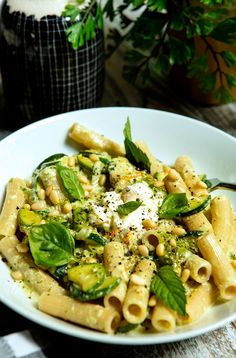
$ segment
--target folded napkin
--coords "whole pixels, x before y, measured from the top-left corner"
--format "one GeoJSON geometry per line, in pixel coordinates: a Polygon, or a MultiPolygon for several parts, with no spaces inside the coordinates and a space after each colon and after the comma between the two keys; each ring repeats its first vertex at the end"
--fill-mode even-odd
{"type": "Polygon", "coordinates": [[[14,333],[1,337],[0,338],[0,357],[3,358],[46,358],[43,352],[42,347],[40,347],[38,343],[35,342],[32,336],[28,330],[25,330],[20,332],[14,333]]]}

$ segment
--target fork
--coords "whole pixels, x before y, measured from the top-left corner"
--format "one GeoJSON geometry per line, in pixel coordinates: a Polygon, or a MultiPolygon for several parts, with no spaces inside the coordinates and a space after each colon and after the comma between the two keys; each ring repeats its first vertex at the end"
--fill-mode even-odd
{"type": "Polygon", "coordinates": [[[227,183],[222,181],[217,178],[211,178],[213,179],[208,179],[208,182],[210,182],[210,185],[208,189],[210,193],[211,192],[217,189],[228,189],[234,191],[236,191],[236,184],[231,183],[227,183]]]}

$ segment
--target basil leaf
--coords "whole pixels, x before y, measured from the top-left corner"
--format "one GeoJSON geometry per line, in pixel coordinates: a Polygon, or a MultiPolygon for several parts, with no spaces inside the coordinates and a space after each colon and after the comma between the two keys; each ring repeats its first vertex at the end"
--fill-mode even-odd
{"type": "Polygon", "coordinates": [[[141,169],[145,169],[148,171],[150,171],[151,164],[148,157],[147,156],[132,140],[131,133],[131,127],[129,118],[127,118],[127,119],[123,133],[124,133],[125,138],[124,142],[126,154],[127,159],[133,164],[137,167],[141,169]]]}
{"type": "Polygon", "coordinates": [[[125,126],[123,132],[125,138],[130,139],[128,140],[132,141],[131,128],[131,126],[130,121],[128,116],[126,123],[125,122],[125,126]]]}
{"type": "Polygon", "coordinates": [[[166,196],[159,210],[159,217],[162,219],[172,219],[185,210],[186,210],[188,203],[188,201],[185,193],[171,193],[166,196]]]}
{"type": "Polygon", "coordinates": [[[118,206],[117,209],[118,214],[121,215],[127,215],[134,211],[143,204],[139,201],[130,201],[126,203],[118,206]]]}
{"type": "Polygon", "coordinates": [[[153,278],[151,284],[151,291],[165,304],[172,309],[177,312],[182,316],[186,316],[186,298],[185,289],[182,282],[178,276],[173,270],[170,266],[163,266],[153,278]]]}
{"type": "Polygon", "coordinates": [[[62,224],[55,222],[52,222],[41,225],[33,226],[29,234],[29,239],[30,249],[33,257],[36,264],[51,267],[61,266],[66,264],[73,259],[74,249],[74,240],[70,233],[62,224]]]}
{"type": "Polygon", "coordinates": [[[37,172],[42,169],[46,167],[54,164],[58,162],[61,158],[65,156],[66,155],[62,153],[59,153],[52,155],[48,157],[39,164],[36,168],[34,172],[34,173],[37,172]]]}
{"type": "Polygon", "coordinates": [[[78,200],[84,197],[84,190],[77,177],[76,173],[71,169],[61,165],[57,165],[57,171],[59,175],[64,188],[68,195],[71,201],[72,200],[78,200]]]}
{"type": "Polygon", "coordinates": [[[136,328],[137,326],[138,328],[138,324],[134,324],[126,322],[125,324],[119,326],[118,330],[117,328],[117,333],[123,333],[121,334],[127,333],[136,328]]]}

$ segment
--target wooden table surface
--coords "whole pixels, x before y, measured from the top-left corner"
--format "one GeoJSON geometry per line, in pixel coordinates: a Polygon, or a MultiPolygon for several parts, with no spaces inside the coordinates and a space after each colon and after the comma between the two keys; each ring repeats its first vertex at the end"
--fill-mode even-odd
{"type": "MultiPolygon", "coordinates": [[[[89,342],[65,336],[41,327],[21,317],[4,306],[0,304],[0,335],[4,335],[9,333],[13,330],[18,331],[26,329],[30,329],[33,335],[37,340],[41,340],[43,345],[47,346],[47,357],[59,357],[68,356],[74,352],[79,355],[82,350],[86,349],[86,355],[96,354],[94,357],[123,357],[136,357],[134,358],[146,357],[150,358],[155,357],[179,357],[183,358],[200,357],[217,357],[227,358],[236,357],[236,322],[229,323],[225,327],[201,336],[175,343],[146,346],[121,346],[101,344],[89,342]]],[[[218,107],[202,107],[191,102],[184,98],[175,86],[169,81],[163,81],[153,80],[148,88],[138,89],[127,83],[121,76],[122,60],[122,55],[118,52],[106,62],[106,75],[104,96],[99,106],[103,107],[112,106],[128,106],[152,108],[164,110],[186,115],[208,123],[236,136],[236,104],[234,103],[218,107]]],[[[9,120],[6,109],[3,116],[3,105],[0,91],[0,116],[2,129],[5,121],[9,120]]]]}

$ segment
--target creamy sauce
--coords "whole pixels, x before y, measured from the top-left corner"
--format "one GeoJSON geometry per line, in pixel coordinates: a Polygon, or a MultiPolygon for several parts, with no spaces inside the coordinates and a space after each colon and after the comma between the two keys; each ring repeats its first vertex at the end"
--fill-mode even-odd
{"type": "Polygon", "coordinates": [[[115,191],[111,191],[104,194],[102,206],[97,205],[93,203],[91,205],[92,210],[89,216],[89,220],[91,224],[96,225],[101,225],[106,230],[110,230],[112,225],[114,226],[122,231],[132,228],[133,231],[134,229],[140,236],[143,230],[142,222],[146,219],[149,219],[155,222],[158,222],[158,217],[157,210],[158,206],[162,203],[163,198],[159,198],[154,196],[153,191],[148,187],[146,183],[135,183],[135,184],[128,186],[125,190],[129,197],[126,196],[125,202],[139,199],[138,200],[142,202],[142,205],[134,211],[127,215],[121,218],[116,211],[119,205],[125,204],[122,198],[122,193],[116,193],[115,191]]]}
{"type": "MultiPolygon", "coordinates": [[[[65,7],[67,3],[72,3],[75,1],[71,0],[18,0],[7,0],[7,4],[10,8],[10,12],[19,11],[26,14],[26,16],[32,16],[32,15],[38,20],[39,20],[44,16],[51,15],[55,15],[60,16],[65,7]]],[[[87,4],[91,1],[85,1],[81,8],[88,5],[87,4]]]]}

